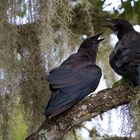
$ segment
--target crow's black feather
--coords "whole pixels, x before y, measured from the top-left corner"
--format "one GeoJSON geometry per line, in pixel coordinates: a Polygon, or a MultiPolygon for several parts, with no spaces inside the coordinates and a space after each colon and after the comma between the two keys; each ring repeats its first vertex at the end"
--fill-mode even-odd
{"type": "Polygon", "coordinates": [[[96,89],[99,83],[101,76],[101,69],[95,64],[97,51],[98,51],[98,47],[99,43],[102,39],[97,40],[101,34],[92,37],[85,40],[81,45],[77,53],[74,54],[67,58],[60,66],[56,68],[51,71],[50,72],[47,78],[48,82],[50,83],[51,97],[47,106],[44,113],[46,117],[52,117],[56,116],[60,114],[74,105],[80,101],[96,89]]]}

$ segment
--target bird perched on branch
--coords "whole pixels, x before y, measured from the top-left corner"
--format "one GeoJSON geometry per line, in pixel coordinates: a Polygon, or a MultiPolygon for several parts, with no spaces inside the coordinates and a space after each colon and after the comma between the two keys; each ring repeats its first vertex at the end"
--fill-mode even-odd
{"type": "Polygon", "coordinates": [[[101,35],[103,33],[100,33],[83,41],[83,42],[78,50],[78,52],[72,55],[65,60],[60,66],[56,68],[51,71],[50,72],[47,78],[48,81],[50,85],[51,95],[48,105],[45,110],[44,114],[45,114],[46,118],[50,117],[48,118],[54,117],[60,114],[79,102],[88,95],[96,89],[99,83],[101,76],[102,75],[101,70],[96,64],[96,57],[98,49],[99,42],[100,42],[104,39],[98,39],[101,35]]]}
{"type": "Polygon", "coordinates": [[[118,38],[119,39],[110,55],[109,60],[111,66],[117,74],[121,75],[122,76],[126,79],[133,82],[133,85],[137,86],[140,85],[140,33],[134,30],[133,26],[127,21],[123,19],[105,19],[107,23],[105,26],[111,28],[116,34],[118,38]]]}

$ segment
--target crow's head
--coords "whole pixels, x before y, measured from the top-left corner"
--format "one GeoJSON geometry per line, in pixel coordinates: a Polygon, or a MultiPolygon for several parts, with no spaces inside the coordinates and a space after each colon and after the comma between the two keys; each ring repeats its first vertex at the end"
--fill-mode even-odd
{"type": "Polygon", "coordinates": [[[115,19],[104,19],[106,23],[106,24],[103,25],[106,27],[108,27],[112,29],[116,34],[119,40],[120,39],[121,39],[123,35],[129,32],[130,31],[134,30],[133,26],[127,21],[123,19],[117,18],[115,19]]]}
{"type": "Polygon", "coordinates": [[[98,39],[101,35],[103,33],[98,33],[100,34],[97,34],[84,40],[82,44],[80,46],[79,50],[87,49],[91,50],[89,49],[95,49],[95,51],[97,47],[98,49],[99,42],[100,42],[105,39],[98,39]]]}

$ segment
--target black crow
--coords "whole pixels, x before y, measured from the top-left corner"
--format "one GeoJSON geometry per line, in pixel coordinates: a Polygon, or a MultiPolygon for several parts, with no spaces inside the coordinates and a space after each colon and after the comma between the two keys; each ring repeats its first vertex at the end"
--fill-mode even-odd
{"type": "Polygon", "coordinates": [[[83,41],[83,42],[80,46],[77,53],[73,54],[69,57],[58,67],[50,71],[49,75],[48,75],[47,79],[50,85],[51,95],[48,105],[45,110],[45,114],[46,118],[50,117],[48,118],[54,117],[60,114],[79,102],[88,95],[96,89],[99,83],[101,76],[102,75],[101,70],[96,64],[96,57],[98,49],[99,42],[100,42],[104,39],[98,39],[99,37],[102,33],[100,33],[83,41]]]}
{"type": "Polygon", "coordinates": [[[121,75],[122,76],[130,81],[132,81],[135,86],[140,85],[140,33],[134,30],[133,26],[127,21],[123,19],[106,19],[107,23],[105,26],[110,27],[116,34],[118,38],[119,39],[110,55],[109,60],[111,66],[117,74],[121,75]]]}

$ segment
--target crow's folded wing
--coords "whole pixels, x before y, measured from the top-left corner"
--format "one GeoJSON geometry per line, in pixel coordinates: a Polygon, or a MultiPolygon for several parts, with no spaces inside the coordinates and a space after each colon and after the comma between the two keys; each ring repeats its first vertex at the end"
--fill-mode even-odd
{"type": "Polygon", "coordinates": [[[100,79],[101,75],[101,69],[97,66],[95,64],[93,65],[88,65],[85,67],[81,69],[74,69],[74,66],[73,68],[68,66],[61,66],[57,68],[52,70],[48,76],[48,82],[51,84],[52,88],[56,89],[59,88],[64,88],[68,87],[77,86],[75,85],[79,86],[79,88],[86,86],[89,84],[94,82],[95,81],[100,79]]]}
{"type": "Polygon", "coordinates": [[[121,53],[119,57],[119,59],[117,59],[116,64],[115,62],[116,67],[121,67],[125,65],[133,66],[138,65],[140,64],[140,40],[134,40],[130,41],[125,44],[124,43],[125,48],[121,53]]]}
{"type": "Polygon", "coordinates": [[[72,106],[80,101],[96,89],[99,83],[101,76],[101,70],[98,66],[94,65],[90,65],[80,70],[74,69],[70,69],[69,67],[61,66],[53,70],[48,77],[48,80],[51,86],[52,93],[51,96],[49,103],[45,111],[45,115],[48,116],[55,116],[66,110],[72,106]]]}

